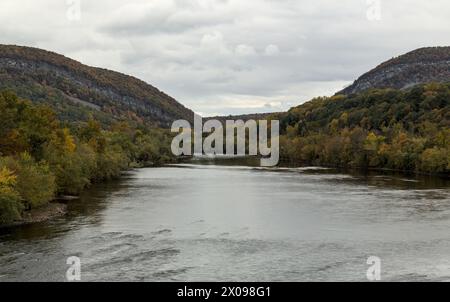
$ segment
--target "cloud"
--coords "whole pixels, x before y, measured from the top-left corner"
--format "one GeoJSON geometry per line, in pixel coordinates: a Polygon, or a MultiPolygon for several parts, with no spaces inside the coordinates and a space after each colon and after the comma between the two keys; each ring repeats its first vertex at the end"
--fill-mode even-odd
{"type": "Polygon", "coordinates": [[[215,32],[204,34],[202,37],[200,43],[201,47],[205,50],[211,55],[215,56],[220,55],[225,55],[230,53],[230,51],[225,44],[222,33],[217,31],[213,31],[215,32]]]}
{"type": "Polygon", "coordinates": [[[157,33],[177,33],[184,32],[204,27],[215,26],[229,22],[233,20],[231,15],[222,13],[227,9],[222,4],[227,2],[218,1],[215,6],[206,1],[183,1],[166,0],[162,1],[154,1],[146,2],[138,1],[129,3],[119,7],[113,11],[107,21],[99,27],[101,31],[119,36],[144,36],[157,33]]]}
{"type": "Polygon", "coordinates": [[[268,45],[265,49],[265,55],[270,56],[274,56],[278,55],[280,51],[277,45],[272,44],[268,45]]]}
{"type": "Polygon", "coordinates": [[[236,55],[241,56],[249,56],[256,55],[256,53],[255,49],[251,46],[243,44],[240,44],[236,46],[235,51],[236,55]]]}
{"type": "Polygon", "coordinates": [[[117,0],[81,1],[80,21],[72,21],[67,18],[68,5],[63,0],[1,0],[0,5],[0,16],[2,23],[0,30],[1,43],[34,46],[58,52],[87,64],[116,70],[136,76],[163,90],[194,110],[206,115],[219,114],[261,112],[285,110],[318,95],[330,95],[383,61],[419,47],[437,45],[450,45],[450,3],[446,0],[423,1],[415,0],[382,1],[380,22],[368,20],[367,12],[370,8],[365,0],[332,1],[328,0],[307,1],[303,0],[138,0],[121,1],[117,0]]]}

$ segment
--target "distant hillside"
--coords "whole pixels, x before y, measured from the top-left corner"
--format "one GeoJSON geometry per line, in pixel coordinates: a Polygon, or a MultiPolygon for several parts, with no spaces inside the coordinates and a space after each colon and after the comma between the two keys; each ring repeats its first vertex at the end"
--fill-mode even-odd
{"type": "Polygon", "coordinates": [[[90,67],[55,53],[35,48],[4,45],[0,45],[0,89],[10,89],[16,92],[19,97],[30,99],[36,102],[42,102],[50,104],[63,120],[84,120],[91,114],[105,122],[116,119],[124,119],[150,123],[167,127],[175,119],[192,119],[194,113],[186,108],[171,97],[152,86],[136,78],[123,74],[105,69],[90,67]]]}
{"type": "Polygon", "coordinates": [[[387,88],[404,89],[419,84],[434,82],[450,82],[450,47],[429,47],[415,50],[406,54],[390,60],[381,64],[377,67],[358,78],[353,84],[338,93],[347,95],[357,93],[372,88],[387,88]]]}
{"type": "Polygon", "coordinates": [[[235,115],[222,116],[206,117],[202,119],[207,120],[211,120],[213,119],[221,121],[222,123],[226,121],[227,120],[235,120],[233,121],[239,120],[243,120],[244,122],[250,120],[256,120],[256,121],[260,120],[264,120],[268,118],[270,116],[275,114],[277,113],[257,113],[253,114],[235,115]]]}
{"type": "Polygon", "coordinates": [[[283,114],[275,114],[270,118],[280,120],[281,131],[280,146],[280,158],[292,164],[371,169],[390,169],[413,172],[441,174],[450,177],[450,83],[430,83],[420,84],[405,90],[395,89],[373,89],[349,95],[336,95],[332,97],[320,97],[293,108],[283,114]]]}

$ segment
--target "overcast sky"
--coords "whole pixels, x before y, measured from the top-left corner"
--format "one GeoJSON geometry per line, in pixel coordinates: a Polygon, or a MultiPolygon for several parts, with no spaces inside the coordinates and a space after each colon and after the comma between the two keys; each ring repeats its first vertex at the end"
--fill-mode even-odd
{"type": "Polygon", "coordinates": [[[103,67],[136,76],[166,92],[188,107],[205,116],[286,110],[319,95],[330,95],[346,86],[363,73],[390,58],[420,47],[450,45],[450,2],[446,0],[313,0],[307,1],[293,0],[106,0],[0,0],[0,43],[33,46],[57,52],[92,66],[103,67]]]}

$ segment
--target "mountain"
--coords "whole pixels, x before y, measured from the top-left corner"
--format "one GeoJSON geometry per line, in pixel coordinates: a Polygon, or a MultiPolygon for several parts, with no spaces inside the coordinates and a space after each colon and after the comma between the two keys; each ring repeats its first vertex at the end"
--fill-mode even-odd
{"type": "Polygon", "coordinates": [[[332,97],[320,97],[291,109],[286,113],[274,115],[273,119],[280,120],[280,158],[295,165],[312,165],[351,168],[376,169],[386,169],[425,173],[436,173],[450,177],[450,83],[419,84],[409,89],[372,89],[348,95],[336,95],[332,97]]]}
{"type": "Polygon", "coordinates": [[[337,93],[347,95],[357,93],[372,88],[386,88],[405,89],[418,84],[433,82],[450,82],[450,47],[430,47],[418,49],[390,60],[381,64],[372,70],[366,73],[356,80],[352,85],[337,93]]]}
{"type": "Polygon", "coordinates": [[[450,174],[450,46],[419,49],[385,62],[362,76],[350,86],[331,97],[319,97],[295,107],[284,113],[273,114],[270,118],[280,120],[280,159],[294,165],[312,165],[345,168],[383,169],[442,175],[447,178],[450,174]]]}
{"type": "Polygon", "coordinates": [[[0,45],[0,90],[5,89],[13,90],[19,97],[29,99],[35,102],[49,104],[58,114],[61,119],[72,121],[85,120],[91,115],[103,122],[108,123],[114,120],[132,120],[140,123],[144,122],[164,127],[170,126],[172,120],[183,119],[192,120],[193,112],[179,103],[173,98],[149,84],[131,76],[101,68],[90,67],[59,54],[35,48],[9,45],[0,45]]]}

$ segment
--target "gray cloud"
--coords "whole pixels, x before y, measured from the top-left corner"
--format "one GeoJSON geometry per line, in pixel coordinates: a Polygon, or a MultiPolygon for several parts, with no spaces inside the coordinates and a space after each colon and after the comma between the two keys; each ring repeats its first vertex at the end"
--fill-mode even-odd
{"type": "Polygon", "coordinates": [[[363,72],[392,57],[422,46],[449,45],[450,5],[446,0],[423,1],[417,0],[381,0],[381,21],[368,21],[366,0],[333,1],[329,0],[304,1],[296,0],[190,0],[135,0],[127,1],[111,0],[95,1],[81,0],[80,20],[68,20],[66,0],[2,0],[0,7],[1,26],[0,31],[1,43],[34,46],[56,51],[90,65],[105,67],[134,75],[154,85],[177,98],[180,102],[205,115],[275,111],[284,110],[318,95],[330,95],[352,81],[363,72]]]}

